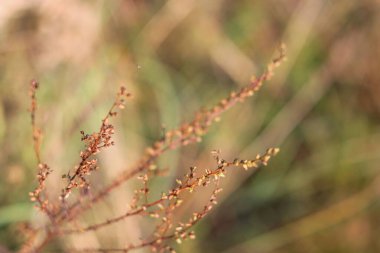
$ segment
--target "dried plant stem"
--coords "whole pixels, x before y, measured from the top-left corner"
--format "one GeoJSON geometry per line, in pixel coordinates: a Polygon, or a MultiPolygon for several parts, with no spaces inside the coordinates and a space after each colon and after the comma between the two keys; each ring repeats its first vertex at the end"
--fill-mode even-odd
{"type": "Polygon", "coordinates": [[[41,131],[37,126],[36,121],[37,104],[36,93],[39,86],[38,81],[32,80],[30,84],[29,97],[30,95],[31,103],[30,108],[31,122],[33,134],[33,143],[34,151],[37,161],[38,166],[38,170],[37,175],[38,185],[34,191],[29,193],[31,201],[36,202],[37,206],[42,212],[46,213],[49,218],[52,222],[54,221],[51,208],[49,204],[48,199],[44,191],[45,187],[45,182],[48,176],[52,171],[46,163],[42,162],[40,149],[42,136],[41,131]],[[46,196],[41,196],[42,193],[46,196]]]}
{"type": "Polygon", "coordinates": [[[274,68],[278,67],[285,58],[285,46],[281,44],[280,51],[280,55],[269,63],[267,68],[261,76],[257,78],[252,78],[251,83],[237,92],[231,92],[227,98],[220,101],[217,105],[206,111],[202,111],[198,112],[193,120],[189,123],[182,124],[179,128],[166,132],[165,138],[155,142],[152,146],[146,149],[146,156],[142,159],[131,169],[125,170],[113,180],[110,184],[103,188],[100,192],[96,194],[85,203],[75,203],[68,208],[65,219],[71,220],[75,218],[94,204],[105,197],[111,191],[138,174],[146,171],[155,160],[165,152],[168,150],[172,150],[195,142],[201,141],[201,137],[207,132],[211,124],[219,119],[220,115],[232,107],[238,102],[244,102],[246,98],[253,96],[261,87],[265,81],[270,79],[273,75],[274,68]]]}
{"type": "Polygon", "coordinates": [[[63,202],[67,199],[73,188],[82,188],[89,189],[89,184],[86,179],[86,176],[90,175],[92,171],[97,169],[97,159],[89,159],[98,153],[103,149],[113,145],[115,143],[111,140],[114,133],[114,128],[109,122],[110,117],[117,116],[116,108],[124,109],[124,104],[125,98],[130,97],[130,93],[126,93],[126,89],[122,86],[117,94],[114,102],[103,119],[99,131],[90,135],[83,132],[85,131],[81,131],[82,137],[82,141],[86,141],[86,147],[80,154],[81,160],[79,165],[75,166],[75,172],[71,176],[69,171],[64,177],[68,180],[66,187],[62,191],[61,195],[61,199],[63,202]]]}
{"type": "Polygon", "coordinates": [[[37,127],[35,122],[37,105],[36,98],[37,82],[32,81],[30,92],[34,150],[38,163],[38,187],[30,194],[31,200],[36,202],[39,209],[50,218],[50,224],[32,231],[27,241],[22,247],[20,252],[39,252],[50,242],[60,236],[89,231],[95,231],[135,215],[148,216],[162,219],[151,237],[136,244],[131,245],[123,249],[94,249],[70,250],[70,252],[80,251],[85,252],[126,252],[145,247],[150,247],[158,252],[168,251],[174,253],[173,249],[164,243],[170,239],[175,239],[180,244],[182,240],[195,237],[193,232],[187,232],[208,213],[216,203],[216,195],[222,190],[218,187],[220,178],[225,176],[226,169],[234,166],[243,167],[244,169],[257,168],[261,165],[266,165],[271,156],[277,153],[279,149],[271,148],[263,155],[258,155],[252,160],[235,160],[228,162],[219,158],[219,154],[216,154],[217,167],[213,169],[206,169],[201,176],[195,177],[195,167],[190,168],[190,172],[181,179],[177,179],[178,185],[154,201],[148,203],[148,174],[158,158],[167,151],[176,149],[202,140],[203,135],[207,133],[211,125],[218,120],[221,115],[239,102],[243,102],[248,98],[252,96],[260,89],[264,82],[272,77],[274,69],[285,59],[285,48],[281,45],[279,57],[271,61],[261,76],[252,79],[250,83],[236,92],[232,92],[211,109],[198,111],[192,121],[183,124],[173,130],[168,131],[150,147],[146,149],[145,154],[131,169],[126,169],[101,190],[85,199],[79,197],[70,202],[66,200],[74,189],[87,191],[90,187],[88,176],[98,168],[97,160],[93,157],[103,149],[113,145],[111,138],[114,132],[114,128],[109,122],[110,118],[117,115],[116,108],[124,108],[124,98],[131,96],[123,86],[119,91],[114,102],[104,118],[98,132],[86,134],[81,130],[82,140],[86,143],[85,149],[81,151],[79,164],[73,168],[73,174],[69,172],[62,177],[68,181],[61,193],[60,200],[53,204],[49,203],[46,194],[42,195],[45,189],[45,182],[52,169],[46,164],[42,162],[40,152],[41,132],[37,127]],[[136,195],[130,210],[116,217],[110,218],[103,222],[80,228],[62,229],[72,221],[76,221],[79,215],[92,208],[94,204],[106,198],[108,194],[125,182],[139,175],[143,180],[143,188],[136,192],[136,195]],[[173,228],[173,222],[172,217],[176,208],[184,201],[179,196],[186,191],[190,193],[201,187],[205,187],[211,183],[215,183],[215,188],[209,201],[200,212],[195,212],[187,223],[179,223],[173,228]]]}
{"type": "MultiPolygon", "coordinates": [[[[37,203],[37,207],[49,217],[52,226],[50,226],[32,230],[27,240],[21,248],[19,252],[38,252],[46,244],[58,235],[57,228],[61,225],[61,221],[57,218],[60,213],[65,211],[64,205],[55,204],[51,204],[48,199],[45,189],[45,182],[48,176],[52,171],[48,165],[42,162],[40,152],[40,146],[42,134],[36,123],[36,115],[37,107],[36,92],[39,86],[38,82],[33,80],[30,85],[30,91],[29,95],[31,99],[31,104],[30,111],[33,134],[34,151],[38,162],[38,174],[37,172],[38,185],[34,191],[29,193],[31,200],[37,203]],[[38,236],[43,232],[47,232],[42,242],[36,243],[38,236]]],[[[116,108],[124,109],[124,98],[130,97],[125,88],[121,87],[113,104],[102,122],[99,132],[88,135],[81,131],[82,136],[82,140],[88,143],[86,150],[81,152],[81,161],[77,167],[73,177],[68,172],[65,176],[68,181],[68,185],[62,190],[61,199],[64,200],[73,188],[87,186],[85,176],[90,174],[91,171],[96,169],[96,160],[87,161],[91,156],[97,153],[102,149],[112,145],[111,136],[113,133],[113,126],[108,123],[109,118],[117,115],[116,108]],[[80,177],[80,183],[76,182],[76,177],[80,177]]]]}
{"type": "MultiPolygon", "coordinates": [[[[257,155],[255,159],[251,160],[244,160],[234,159],[234,161],[227,162],[218,158],[218,166],[215,170],[210,170],[206,169],[204,174],[196,178],[187,177],[182,180],[176,179],[179,186],[171,190],[167,193],[162,195],[159,199],[150,203],[145,204],[135,210],[128,211],[124,214],[97,224],[91,225],[87,227],[61,231],[62,234],[82,233],[88,231],[93,231],[112,224],[129,217],[143,213],[147,213],[148,208],[159,205],[166,201],[176,198],[184,191],[188,191],[192,193],[196,187],[202,186],[206,186],[211,178],[217,179],[220,177],[225,177],[226,169],[233,166],[242,167],[245,169],[252,168],[257,168],[262,165],[266,165],[270,158],[278,153],[279,149],[277,148],[269,148],[264,155],[257,155]]],[[[192,174],[190,175],[194,175],[195,166],[190,168],[192,174]]]]}
{"type": "Polygon", "coordinates": [[[30,112],[32,129],[33,135],[33,141],[35,156],[39,165],[41,162],[40,148],[41,140],[41,130],[37,127],[36,122],[37,101],[36,96],[36,92],[37,90],[39,85],[37,81],[33,80],[32,79],[30,86],[29,97],[30,95],[31,101],[30,112]]]}
{"type": "MultiPolygon", "coordinates": [[[[110,220],[81,229],[63,231],[63,234],[81,233],[87,231],[93,231],[121,220],[130,216],[140,214],[144,212],[150,207],[158,205],[165,201],[175,200],[176,201],[166,207],[171,212],[180,205],[180,194],[185,191],[192,193],[197,187],[203,187],[212,182],[215,184],[215,188],[211,196],[208,204],[206,204],[201,212],[195,212],[187,223],[181,223],[175,227],[175,231],[166,236],[167,229],[166,229],[152,240],[143,241],[138,244],[130,245],[126,248],[120,249],[86,249],[74,250],[70,249],[70,251],[77,252],[129,252],[129,251],[145,247],[153,247],[157,252],[165,246],[164,241],[175,238],[177,243],[181,243],[183,239],[194,238],[194,233],[186,233],[189,230],[211,211],[212,207],[217,204],[216,199],[216,195],[222,190],[218,187],[220,179],[224,177],[227,172],[226,169],[233,166],[243,167],[244,169],[257,168],[261,165],[266,165],[270,158],[278,153],[279,149],[277,148],[269,148],[264,155],[257,155],[255,159],[251,160],[244,160],[234,159],[234,161],[228,162],[219,158],[218,154],[216,158],[218,165],[216,169],[210,170],[206,169],[203,175],[194,178],[196,167],[190,167],[190,173],[187,174],[183,180],[177,180],[179,186],[171,190],[167,194],[163,194],[161,198],[134,211],[130,211],[123,215],[110,220]]],[[[164,223],[166,219],[167,221],[168,213],[167,211],[163,217],[164,223]]],[[[159,217],[158,212],[156,212],[158,218],[159,217]]]]}

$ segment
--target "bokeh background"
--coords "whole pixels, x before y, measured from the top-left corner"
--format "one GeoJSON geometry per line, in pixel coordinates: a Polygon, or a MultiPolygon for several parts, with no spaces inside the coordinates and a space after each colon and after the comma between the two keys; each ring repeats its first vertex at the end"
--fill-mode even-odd
{"type": "MultiPolygon", "coordinates": [[[[230,92],[248,83],[252,75],[259,75],[283,41],[288,47],[287,60],[276,72],[275,77],[253,98],[227,112],[211,130],[202,143],[171,152],[160,159],[160,165],[170,168],[168,176],[152,181],[153,193],[165,190],[190,166],[206,167],[215,164],[209,151],[219,148],[225,158],[250,158],[272,146],[280,146],[281,152],[266,168],[256,173],[233,171],[225,182],[223,195],[217,208],[196,229],[198,239],[176,246],[179,252],[292,252],[380,252],[380,208],[378,199],[380,194],[380,83],[380,2],[376,0],[347,1],[291,0],[270,0],[264,1],[242,0],[201,1],[189,0],[150,1],[138,0],[87,1],[1,0],[0,6],[0,243],[3,250],[15,251],[23,240],[18,229],[21,223],[28,221],[37,224],[44,221],[29,202],[28,193],[36,185],[29,112],[28,86],[32,77],[40,80],[38,124],[44,129],[43,155],[54,171],[48,185],[50,191],[58,194],[63,183],[60,177],[78,161],[81,145],[79,130],[96,131],[119,86],[124,84],[134,96],[116,122],[116,146],[101,154],[101,170],[91,179],[99,188],[139,158],[144,148],[160,137],[162,126],[170,129],[187,120],[200,108],[211,106],[230,92]]],[[[138,219],[124,222],[101,231],[63,239],[54,243],[58,250],[62,245],[87,246],[122,246],[149,232],[149,221],[138,219]]],[[[89,212],[89,219],[100,219],[122,213],[126,208],[135,184],[122,187],[94,210],[89,212]]],[[[201,192],[192,197],[187,207],[201,206],[207,196],[201,192]]]]}

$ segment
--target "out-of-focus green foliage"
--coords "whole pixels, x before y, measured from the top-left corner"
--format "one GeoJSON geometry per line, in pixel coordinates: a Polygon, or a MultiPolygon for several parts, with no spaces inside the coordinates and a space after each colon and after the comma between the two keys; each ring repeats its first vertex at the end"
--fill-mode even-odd
{"type": "MultiPolygon", "coordinates": [[[[206,137],[203,143],[170,153],[160,160],[161,164],[170,168],[169,176],[152,182],[157,192],[168,188],[173,177],[184,172],[180,169],[195,165],[202,167],[212,164],[210,150],[221,149],[223,156],[249,158],[271,146],[279,146],[282,150],[267,168],[253,175],[245,174],[226,184],[224,197],[217,209],[197,227],[197,240],[178,245],[179,252],[380,252],[379,231],[380,220],[378,200],[380,145],[379,119],[380,115],[380,29],[380,6],[377,0],[349,1],[285,1],[281,0],[257,1],[203,1],[181,0],[159,1],[38,1],[4,0],[0,5],[0,244],[11,250],[17,249],[23,239],[17,230],[26,219],[35,222],[40,219],[28,201],[28,193],[35,185],[35,166],[28,109],[28,84],[33,77],[40,81],[38,122],[44,132],[43,155],[54,170],[52,182],[48,185],[53,193],[62,187],[60,176],[78,161],[81,146],[79,131],[95,132],[119,85],[124,84],[134,97],[116,123],[116,146],[101,156],[103,168],[93,179],[99,187],[124,167],[136,161],[144,147],[160,137],[161,127],[171,128],[191,118],[196,109],[212,105],[231,91],[249,82],[250,75],[258,75],[282,41],[288,46],[288,59],[254,99],[229,111],[206,137]]],[[[90,239],[101,245],[111,242],[122,246],[129,239],[120,234],[114,238],[102,239],[98,234],[90,239]]],[[[123,211],[111,201],[103,209],[116,213],[123,211]]],[[[116,198],[122,198],[130,189],[125,188],[116,198]]],[[[123,225],[114,232],[123,231],[123,225]]]]}

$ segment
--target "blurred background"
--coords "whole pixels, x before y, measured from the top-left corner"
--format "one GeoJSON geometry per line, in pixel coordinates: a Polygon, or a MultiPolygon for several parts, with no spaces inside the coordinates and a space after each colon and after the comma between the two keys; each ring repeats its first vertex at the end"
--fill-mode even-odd
{"type": "MultiPolygon", "coordinates": [[[[63,186],[61,175],[69,170],[79,159],[79,152],[83,145],[80,141],[80,129],[90,133],[97,130],[120,85],[124,84],[134,97],[116,121],[115,146],[101,154],[101,170],[90,179],[99,189],[140,157],[144,148],[160,137],[162,127],[170,129],[189,119],[200,108],[206,108],[249,82],[251,75],[260,75],[282,41],[288,46],[287,59],[257,95],[227,112],[219,123],[213,126],[203,142],[165,155],[159,161],[161,166],[169,168],[168,176],[151,181],[153,195],[170,188],[175,178],[181,176],[190,165],[204,168],[215,165],[210,150],[220,149],[223,158],[252,158],[269,147],[280,147],[281,151],[266,168],[256,173],[237,170],[230,173],[223,186],[224,190],[217,207],[196,229],[197,239],[176,246],[179,252],[290,252],[380,252],[380,207],[378,199],[380,194],[380,84],[380,3],[376,0],[347,1],[291,0],[270,0],[264,1],[242,0],[199,1],[191,0],[148,1],[140,0],[87,1],[1,0],[0,7],[0,242],[2,249],[16,250],[23,240],[18,229],[21,223],[28,221],[40,225],[44,219],[29,202],[28,193],[35,187],[36,161],[33,155],[28,96],[29,82],[33,77],[40,81],[38,122],[44,133],[42,154],[54,171],[47,186],[54,197],[63,186]]],[[[53,244],[59,249],[62,245],[99,247],[104,246],[120,247],[151,232],[150,220],[131,219],[95,233],[63,238],[53,244]]],[[[132,182],[117,190],[104,202],[88,213],[87,220],[100,220],[125,212],[136,184],[132,182]]],[[[199,191],[189,201],[187,208],[201,207],[208,195],[199,191]]],[[[179,214],[185,216],[183,209],[179,214]]]]}

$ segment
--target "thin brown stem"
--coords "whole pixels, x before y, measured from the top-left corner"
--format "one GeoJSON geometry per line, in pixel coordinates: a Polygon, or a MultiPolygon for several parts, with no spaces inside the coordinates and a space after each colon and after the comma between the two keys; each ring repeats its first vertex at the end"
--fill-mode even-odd
{"type": "Polygon", "coordinates": [[[193,178],[194,168],[196,167],[191,167],[191,174],[186,175],[185,179],[183,179],[183,184],[181,180],[176,180],[180,185],[177,187],[164,194],[160,198],[155,201],[143,205],[139,208],[127,212],[119,216],[112,218],[108,219],[103,222],[88,226],[88,227],[66,230],[61,231],[61,234],[67,234],[87,232],[96,230],[118,222],[129,217],[137,215],[146,212],[148,208],[159,205],[163,202],[174,198],[178,198],[179,194],[185,191],[189,191],[191,193],[198,187],[202,185],[205,186],[209,183],[210,178],[218,179],[220,177],[225,177],[226,169],[233,166],[243,167],[245,169],[252,168],[257,168],[262,165],[266,165],[269,160],[272,156],[276,155],[279,150],[275,148],[272,148],[267,150],[265,154],[261,155],[257,155],[255,159],[251,160],[243,160],[235,159],[229,162],[222,160],[217,156],[218,168],[211,170],[206,169],[204,174],[198,177],[193,178]]]}
{"type": "Polygon", "coordinates": [[[141,160],[130,170],[125,170],[113,180],[110,184],[105,187],[85,204],[75,203],[68,208],[67,212],[69,220],[73,219],[104,197],[110,192],[138,174],[146,171],[153,162],[167,150],[172,150],[200,141],[202,136],[207,132],[211,124],[219,119],[220,115],[232,107],[238,102],[243,102],[249,97],[253,96],[261,87],[265,81],[270,79],[273,75],[274,69],[279,66],[281,62],[285,59],[285,46],[281,44],[279,56],[271,61],[262,75],[258,78],[253,78],[251,83],[237,92],[231,92],[227,98],[220,101],[217,105],[206,111],[202,111],[198,112],[193,120],[189,123],[185,123],[176,129],[166,132],[165,137],[160,140],[155,142],[152,146],[146,149],[147,156],[141,160]]]}

